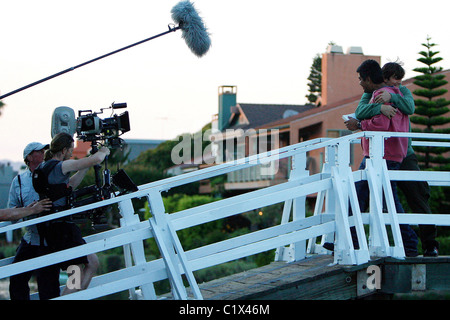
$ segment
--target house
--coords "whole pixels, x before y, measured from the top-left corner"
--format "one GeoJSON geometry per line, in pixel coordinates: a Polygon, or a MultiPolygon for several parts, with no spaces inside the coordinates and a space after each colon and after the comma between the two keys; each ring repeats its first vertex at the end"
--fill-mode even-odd
{"type": "Polygon", "coordinates": [[[91,143],[80,140],[76,140],[75,145],[75,147],[72,154],[72,158],[75,159],[80,159],[86,157],[89,153],[91,149],[91,143]]]}
{"type": "MultiPolygon", "coordinates": [[[[286,119],[317,108],[313,105],[257,104],[236,103],[237,91],[237,86],[220,86],[219,91],[219,114],[213,119],[212,130],[213,153],[216,158],[216,163],[221,163],[289,145],[289,132],[280,127],[275,131],[254,130],[262,127],[266,124],[274,121],[286,119]]],[[[226,191],[235,190],[254,189],[276,184],[286,180],[288,173],[288,164],[281,160],[279,170],[271,174],[264,174],[264,168],[254,167],[248,169],[230,173],[225,186],[226,191]]]]}
{"type": "Polygon", "coordinates": [[[124,142],[123,154],[126,154],[125,155],[129,152],[126,163],[127,163],[133,160],[138,157],[141,153],[147,150],[154,149],[160,144],[166,140],[143,139],[124,139],[125,144],[124,142]]]}
{"type": "MultiPolygon", "coordinates": [[[[219,113],[217,117],[217,125],[213,122],[214,139],[217,162],[223,159],[227,161],[319,137],[336,137],[350,133],[346,128],[341,117],[344,114],[353,113],[356,107],[357,99],[346,101],[350,97],[361,96],[361,91],[355,69],[366,59],[382,60],[379,56],[367,56],[362,54],[362,48],[352,47],[344,55],[340,46],[329,46],[322,58],[322,95],[319,101],[321,106],[311,105],[244,104],[236,103],[237,88],[230,86],[219,87],[219,113]],[[268,142],[266,148],[262,148],[261,140],[268,142]]],[[[225,190],[242,190],[255,189],[280,183],[287,180],[290,169],[290,164],[288,159],[279,160],[276,170],[271,174],[261,175],[262,167],[255,167],[228,174],[228,181],[225,185],[225,190]]],[[[308,169],[311,174],[319,172],[324,159],[324,152],[310,152],[308,160],[308,169]]]]}

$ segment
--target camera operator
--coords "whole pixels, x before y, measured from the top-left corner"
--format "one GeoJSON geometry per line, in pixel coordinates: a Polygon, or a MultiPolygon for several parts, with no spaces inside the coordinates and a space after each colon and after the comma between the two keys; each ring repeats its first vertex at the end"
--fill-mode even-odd
{"type": "MultiPolygon", "coordinates": [[[[31,142],[24,148],[23,155],[24,162],[27,166],[27,170],[14,178],[11,184],[8,202],[8,209],[0,210],[0,220],[18,220],[25,217],[34,218],[36,214],[50,210],[52,206],[50,200],[42,200],[38,202],[39,196],[33,187],[32,180],[32,174],[36,168],[44,160],[44,151],[50,146],[35,142],[31,142]]],[[[30,271],[15,275],[10,277],[10,283],[9,290],[11,300],[30,300],[30,294],[29,281],[34,272],[36,272],[36,276],[40,300],[49,299],[59,296],[59,268],[54,266],[48,266],[35,271],[30,271]]],[[[47,246],[40,246],[40,241],[38,231],[36,225],[31,225],[26,228],[26,232],[22,238],[15,255],[13,263],[31,259],[49,253],[47,246]]]]}
{"type": "MultiPolygon", "coordinates": [[[[57,164],[51,170],[48,175],[48,183],[50,186],[54,185],[65,186],[74,190],[81,182],[89,168],[101,163],[110,152],[108,148],[103,147],[94,154],[88,157],[76,160],[70,159],[72,155],[74,147],[74,140],[71,135],[64,133],[58,133],[51,141],[50,148],[46,151],[43,166],[44,167],[56,159],[57,164]],[[74,175],[70,176],[71,172],[76,172],[74,175]]],[[[81,235],[81,231],[75,223],[71,221],[69,217],[59,219],[50,221],[39,228],[41,239],[45,239],[50,248],[55,251],[62,250],[81,245],[86,243],[81,235]]],[[[84,265],[84,270],[82,267],[81,289],[86,289],[90,282],[98,267],[98,258],[94,253],[89,255],[73,259],[60,264],[61,270],[66,270],[69,265],[84,265]]],[[[57,199],[52,199],[55,195],[52,196],[48,195],[53,201],[54,206],[52,212],[62,211],[68,209],[67,194],[57,199]]],[[[75,289],[70,290],[66,287],[62,294],[67,294],[77,290],[75,289]]]]}

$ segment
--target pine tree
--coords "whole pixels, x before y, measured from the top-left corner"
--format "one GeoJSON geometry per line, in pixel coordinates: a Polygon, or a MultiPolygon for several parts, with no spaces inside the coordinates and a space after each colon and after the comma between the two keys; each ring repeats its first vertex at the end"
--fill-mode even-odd
{"type": "Polygon", "coordinates": [[[311,70],[308,79],[310,82],[307,84],[309,88],[309,93],[306,97],[310,103],[315,104],[318,98],[321,94],[321,78],[322,80],[321,65],[322,59],[320,55],[318,53],[313,60],[313,63],[310,69],[311,70]]]}
{"type": "MultiPolygon", "coordinates": [[[[449,83],[445,79],[445,75],[441,73],[444,68],[432,66],[444,59],[436,56],[440,51],[432,51],[436,44],[430,42],[431,38],[427,36],[427,43],[422,44],[427,50],[418,52],[422,57],[416,60],[427,66],[416,68],[413,70],[423,74],[415,77],[414,84],[422,88],[412,92],[417,96],[425,99],[415,99],[415,114],[410,119],[412,123],[420,125],[420,128],[414,128],[413,132],[438,133],[450,133],[450,128],[443,128],[443,125],[450,123],[450,117],[445,115],[449,112],[448,104],[450,106],[450,101],[439,97],[445,94],[447,90],[441,87],[449,83]]],[[[447,148],[427,147],[414,147],[420,164],[425,169],[432,168],[440,170],[450,170],[450,159],[441,154],[448,152],[447,148]]]]}
{"type": "MultiPolygon", "coordinates": [[[[310,69],[310,74],[308,78],[307,78],[310,82],[307,84],[309,88],[309,94],[305,96],[311,104],[317,104],[318,107],[321,106],[321,103],[316,101],[321,97],[322,81],[322,58],[320,54],[318,54],[313,58],[313,63],[310,69]]],[[[333,45],[337,44],[333,41],[329,41],[328,45],[333,45]]]]}

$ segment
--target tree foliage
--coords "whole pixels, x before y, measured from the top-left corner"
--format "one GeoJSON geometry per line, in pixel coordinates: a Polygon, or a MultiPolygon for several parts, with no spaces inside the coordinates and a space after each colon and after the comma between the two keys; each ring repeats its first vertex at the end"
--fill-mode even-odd
{"type": "Polygon", "coordinates": [[[318,54],[313,58],[313,63],[310,69],[310,74],[308,78],[307,78],[309,81],[307,85],[308,85],[309,89],[309,93],[306,97],[310,103],[315,104],[321,94],[321,87],[322,75],[321,64],[322,60],[321,56],[318,54]]]}
{"type": "MultiPolygon", "coordinates": [[[[321,97],[322,87],[322,58],[320,54],[317,54],[313,59],[313,63],[310,69],[310,74],[307,79],[309,80],[308,84],[309,90],[308,88],[309,94],[305,96],[311,104],[317,104],[317,106],[321,106],[321,102],[317,100],[321,97]]],[[[328,42],[328,46],[337,44],[333,41],[328,42]]]]}
{"type": "MultiPolygon", "coordinates": [[[[413,93],[420,98],[415,100],[416,109],[414,115],[410,117],[411,122],[418,125],[420,125],[412,130],[416,132],[437,133],[449,133],[450,129],[443,126],[450,123],[450,117],[446,115],[449,111],[450,100],[440,97],[448,91],[441,87],[449,83],[445,79],[445,75],[441,73],[443,68],[434,65],[444,59],[436,55],[440,52],[434,50],[436,44],[430,42],[431,38],[427,36],[427,42],[422,44],[426,49],[418,53],[422,56],[416,60],[426,65],[413,70],[422,74],[417,76],[416,75],[414,83],[421,88],[415,90],[413,93]]],[[[446,170],[450,169],[450,160],[442,154],[448,151],[446,148],[426,147],[415,147],[416,154],[422,167],[427,169],[432,168],[442,170],[446,170]]]]}

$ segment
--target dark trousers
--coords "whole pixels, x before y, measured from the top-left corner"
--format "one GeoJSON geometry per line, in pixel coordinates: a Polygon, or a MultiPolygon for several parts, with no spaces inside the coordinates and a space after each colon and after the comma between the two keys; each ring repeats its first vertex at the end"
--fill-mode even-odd
{"type": "MultiPolygon", "coordinates": [[[[400,230],[406,254],[409,255],[409,254],[413,255],[417,254],[417,249],[418,239],[416,234],[410,226],[406,224],[400,224],[400,230]]],[[[361,212],[365,212],[369,206],[369,189],[367,181],[363,180],[355,183],[355,186],[361,212]]],[[[395,182],[391,182],[391,186],[395,204],[397,213],[404,213],[404,210],[398,197],[397,192],[397,187],[395,182]]],[[[388,170],[398,170],[400,166],[400,163],[392,161],[387,160],[386,162],[388,170]]],[[[355,248],[359,247],[356,234],[356,231],[354,227],[351,227],[351,232],[355,248]]],[[[359,168],[361,170],[365,169],[366,165],[366,158],[363,158],[359,168]]],[[[383,198],[383,208],[387,207],[383,198]]],[[[350,210],[350,215],[352,215],[351,208],[350,210]]]]}
{"type": "MultiPolygon", "coordinates": [[[[30,291],[28,282],[35,271],[36,273],[39,295],[40,299],[43,300],[51,299],[59,296],[60,294],[59,274],[60,270],[58,265],[52,265],[37,270],[33,270],[19,274],[10,277],[10,284],[9,291],[11,300],[30,300],[30,291]]],[[[50,252],[46,247],[31,245],[26,242],[22,239],[21,243],[17,249],[13,263],[35,258],[50,252]]]]}
{"type": "MultiPolygon", "coordinates": [[[[413,213],[431,213],[431,210],[428,201],[430,197],[430,189],[428,183],[425,181],[398,181],[397,183],[398,187],[403,193],[410,208],[413,213]]],[[[419,225],[420,236],[422,243],[422,247],[424,250],[428,248],[438,247],[438,243],[435,239],[437,234],[437,229],[435,225],[419,225]]],[[[418,171],[420,170],[417,158],[415,154],[406,157],[401,164],[399,170],[418,171]]]]}

